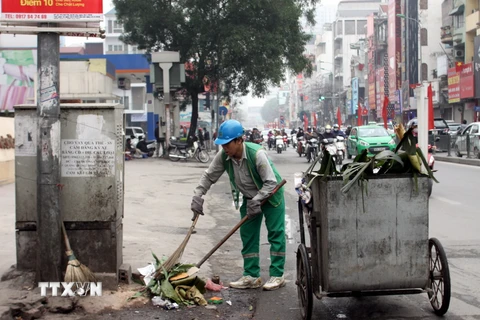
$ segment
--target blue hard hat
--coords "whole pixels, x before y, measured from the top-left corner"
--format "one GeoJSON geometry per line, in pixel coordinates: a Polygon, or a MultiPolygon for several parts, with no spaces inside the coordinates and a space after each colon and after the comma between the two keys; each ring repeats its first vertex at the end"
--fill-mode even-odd
{"type": "Polygon", "coordinates": [[[226,121],[220,125],[219,130],[218,136],[215,141],[216,146],[217,145],[223,145],[228,143],[234,139],[242,136],[244,132],[242,125],[236,120],[228,120],[226,121]]]}

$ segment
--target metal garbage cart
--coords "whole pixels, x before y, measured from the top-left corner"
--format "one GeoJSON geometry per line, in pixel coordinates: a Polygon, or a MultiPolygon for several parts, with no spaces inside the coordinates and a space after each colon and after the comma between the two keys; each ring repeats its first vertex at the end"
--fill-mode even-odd
{"type": "Polygon", "coordinates": [[[444,249],[437,239],[428,237],[429,216],[428,177],[415,177],[408,175],[383,175],[373,176],[361,184],[356,185],[345,194],[340,191],[343,185],[342,176],[328,176],[324,179],[308,175],[307,180],[314,179],[310,185],[313,202],[309,209],[300,198],[298,202],[301,241],[296,254],[297,274],[296,283],[302,319],[312,319],[313,295],[320,299],[327,297],[343,297],[365,295],[387,295],[427,293],[434,311],[438,315],[444,315],[449,307],[451,289],[448,263],[444,249]],[[310,247],[306,243],[305,224],[308,230],[310,247]]]}

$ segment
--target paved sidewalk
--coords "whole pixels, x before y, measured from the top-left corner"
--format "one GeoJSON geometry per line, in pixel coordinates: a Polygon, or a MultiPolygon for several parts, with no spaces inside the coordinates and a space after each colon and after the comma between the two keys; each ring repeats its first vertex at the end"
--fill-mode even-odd
{"type": "Polygon", "coordinates": [[[470,158],[472,159],[467,159],[466,156],[461,157],[461,158],[456,156],[452,151],[451,156],[448,156],[446,152],[441,152],[443,153],[438,153],[434,154],[435,160],[438,161],[453,163],[460,164],[476,166],[480,166],[480,159],[476,159],[470,158]]]}
{"type": "MultiPolygon", "coordinates": [[[[178,248],[191,224],[190,204],[193,190],[201,174],[209,165],[193,161],[185,162],[172,162],[167,159],[151,158],[147,159],[136,159],[125,163],[125,205],[123,241],[123,262],[131,265],[133,271],[153,261],[152,252],[159,256],[169,255],[178,248]]],[[[235,211],[229,205],[225,206],[225,200],[230,196],[228,180],[225,175],[205,198],[205,215],[200,218],[196,226],[197,233],[192,236],[184,252],[182,261],[192,263],[198,262],[215,244],[211,236],[216,230],[218,219],[237,221],[237,214],[230,216],[235,211]],[[211,214],[215,210],[215,215],[211,214]]],[[[11,266],[16,263],[15,248],[15,184],[0,186],[0,199],[2,206],[0,213],[0,276],[11,266]]],[[[138,284],[127,286],[121,286],[117,292],[103,292],[102,298],[90,297],[82,298],[77,302],[80,306],[81,314],[57,315],[46,313],[43,318],[48,319],[79,319],[89,313],[96,313],[102,310],[148,305],[150,301],[143,299],[137,299],[129,303],[125,300],[139,289],[138,284]]],[[[15,304],[37,308],[44,304],[31,274],[0,282],[0,320],[5,307],[15,304]]],[[[211,277],[213,271],[208,261],[201,268],[199,275],[205,277],[211,277]]],[[[241,256],[238,255],[238,265],[241,266],[241,256]]]]}

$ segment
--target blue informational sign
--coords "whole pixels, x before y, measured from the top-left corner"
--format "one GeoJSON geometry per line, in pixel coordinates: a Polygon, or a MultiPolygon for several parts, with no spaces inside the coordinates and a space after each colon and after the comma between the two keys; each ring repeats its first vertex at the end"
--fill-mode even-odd
{"type": "Polygon", "coordinates": [[[228,109],[224,106],[220,106],[218,112],[219,110],[219,115],[223,116],[227,115],[228,111],[228,109]]]}
{"type": "Polygon", "coordinates": [[[480,106],[474,106],[474,112],[480,112],[480,106]]]}

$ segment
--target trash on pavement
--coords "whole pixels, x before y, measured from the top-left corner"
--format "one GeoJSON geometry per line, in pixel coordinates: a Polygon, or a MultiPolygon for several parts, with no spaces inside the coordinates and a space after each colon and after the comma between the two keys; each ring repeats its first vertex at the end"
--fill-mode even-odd
{"type": "Polygon", "coordinates": [[[176,303],[172,303],[168,301],[164,307],[167,310],[178,309],[179,307],[180,306],[176,303]]]}
{"type": "Polygon", "coordinates": [[[208,298],[208,302],[212,304],[221,304],[223,303],[223,299],[219,297],[215,297],[217,296],[213,297],[212,296],[209,300],[208,298]]]}
{"type": "Polygon", "coordinates": [[[226,301],[226,302],[228,305],[232,306],[232,302],[229,300],[226,301]]]}
{"type": "Polygon", "coordinates": [[[153,278],[155,271],[155,266],[152,264],[148,264],[148,265],[142,268],[138,268],[139,273],[144,276],[144,281],[145,285],[148,285],[153,278]]]}
{"type": "Polygon", "coordinates": [[[207,281],[205,287],[208,290],[213,291],[217,291],[217,292],[222,290],[223,289],[227,289],[227,287],[224,287],[222,283],[221,282],[218,284],[214,283],[211,279],[207,279],[207,281]]]}
{"type": "Polygon", "coordinates": [[[164,300],[159,296],[154,296],[151,300],[153,305],[155,306],[164,307],[165,307],[165,305],[169,302],[165,300],[164,300]]]}
{"type": "Polygon", "coordinates": [[[206,305],[205,308],[207,309],[216,310],[217,308],[217,306],[213,305],[206,305]]]}

